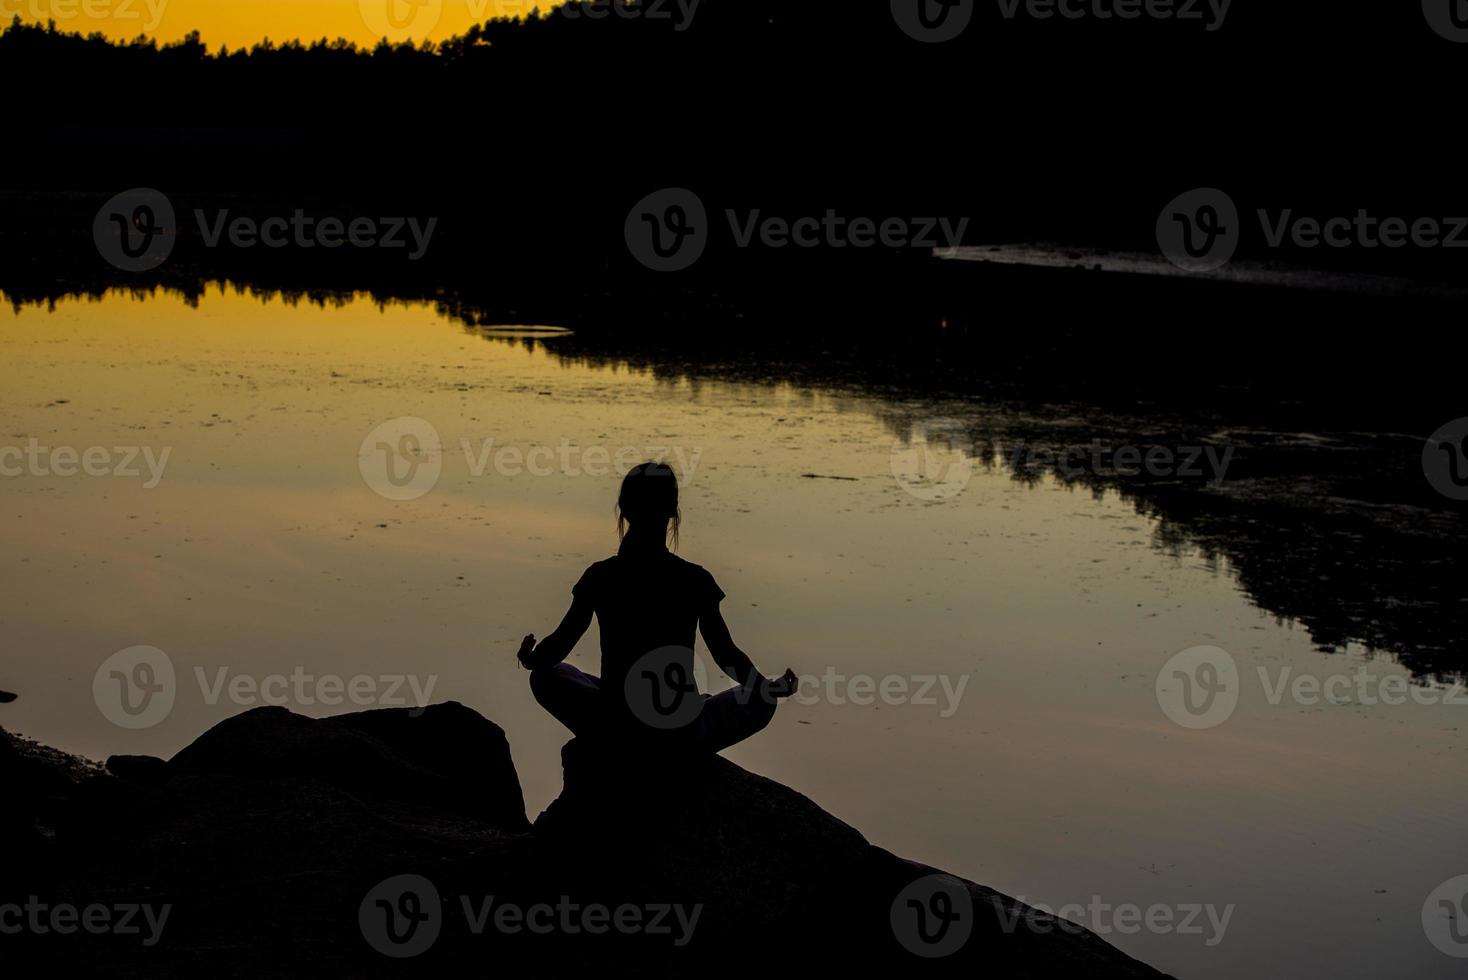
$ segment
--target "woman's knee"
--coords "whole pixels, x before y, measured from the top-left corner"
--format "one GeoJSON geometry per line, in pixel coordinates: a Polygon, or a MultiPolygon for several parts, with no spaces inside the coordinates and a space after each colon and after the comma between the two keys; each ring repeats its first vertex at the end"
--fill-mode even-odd
{"type": "Polygon", "coordinates": [[[569,664],[563,663],[532,669],[529,682],[533,696],[544,706],[549,701],[561,701],[568,697],[575,698],[595,694],[600,686],[597,677],[585,673],[569,664]]]}
{"type": "Polygon", "coordinates": [[[779,701],[766,691],[756,698],[752,713],[753,717],[754,731],[760,731],[769,725],[775,715],[779,701]]]}
{"type": "Polygon", "coordinates": [[[706,702],[700,720],[700,739],[716,752],[744,740],[765,729],[773,718],[778,702],[763,690],[748,692],[735,689],[713,697],[706,702]]]}
{"type": "Polygon", "coordinates": [[[548,699],[553,699],[555,690],[561,678],[558,669],[561,664],[533,669],[530,673],[529,684],[533,697],[544,706],[548,699]]]}

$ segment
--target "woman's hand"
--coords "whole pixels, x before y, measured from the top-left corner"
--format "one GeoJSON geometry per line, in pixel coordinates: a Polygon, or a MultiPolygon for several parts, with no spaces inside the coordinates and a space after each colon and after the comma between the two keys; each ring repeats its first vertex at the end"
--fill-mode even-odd
{"type": "Polygon", "coordinates": [[[791,697],[797,691],[799,684],[798,676],[789,668],[777,679],[767,681],[767,690],[772,698],[779,700],[791,697]]]}
{"type": "Polygon", "coordinates": [[[517,658],[522,667],[527,669],[531,669],[531,664],[528,659],[532,653],[536,645],[536,639],[534,634],[527,634],[522,640],[521,644],[517,653],[517,658]]]}

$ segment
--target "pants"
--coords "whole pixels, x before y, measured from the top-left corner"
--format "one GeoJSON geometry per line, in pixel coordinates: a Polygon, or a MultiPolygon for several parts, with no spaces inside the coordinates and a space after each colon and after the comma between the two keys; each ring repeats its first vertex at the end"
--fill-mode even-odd
{"type": "MultiPolygon", "coordinates": [[[[578,737],[601,734],[616,736],[616,727],[609,695],[603,691],[600,679],[564,662],[551,667],[531,671],[530,686],[536,701],[578,737]]],[[[674,734],[678,742],[695,751],[716,753],[757,733],[768,725],[774,714],[776,705],[773,700],[747,695],[737,687],[714,696],[701,695],[703,701],[697,717],[674,734]]]]}

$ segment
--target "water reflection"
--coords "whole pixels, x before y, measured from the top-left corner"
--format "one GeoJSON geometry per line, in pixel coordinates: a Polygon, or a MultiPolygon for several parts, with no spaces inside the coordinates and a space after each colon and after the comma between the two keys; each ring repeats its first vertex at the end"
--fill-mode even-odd
{"type": "Polygon", "coordinates": [[[852,364],[817,355],[772,362],[760,353],[702,360],[682,351],[584,332],[543,346],[566,367],[632,366],[665,378],[774,382],[797,378],[801,383],[852,396],[851,406],[872,413],[903,443],[940,441],[988,470],[1001,469],[1019,483],[1032,486],[1047,478],[1097,497],[1115,491],[1154,524],[1154,546],[1173,555],[1194,549],[1231,574],[1259,608],[1308,629],[1318,649],[1334,653],[1354,644],[1401,661],[1419,680],[1462,680],[1468,657],[1461,639],[1468,630],[1468,612],[1459,587],[1466,527],[1461,514],[1429,490],[1421,469],[1422,436],[1397,433],[1283,430],[1232,423],[1227,417],[1159,408],[1143,414],[1090,405],[1009,398],[962,399],[928,396],[910,379],[873,378],[873,363],[852,364]]]}
{"type": "MultiPolygon", "coordinates": [[[[702,357],[575,334],[499,337],[457,327],[426,304],[264,300],[213,288],[195,298],[111,296],[0,315],[6,445],[172,447],[162,480],[29,474],[0,481],[0,550],[8,649],[0,687],[19,693],[3,724],[74,752],[170,754],[282,677],[415,677],[434,699],[460,699],[506,728],[532,813],[559,792],[561,729],[535,708],[513,654],[520,637],[560,616],[577,569],[612,552],[618,458],[671,457],[686,480],[683,552],[717,573],[731,626],[751,653],[817,678],[816,693],[730,757],[803,791],[883,845],[1044,904],[1238,902],[1228,942],[1210,951],[1185,935],[1108,935],[1126,951],[1177,975],[1220,978],[1244,974],[1449,975],[1419,925],[1422,898],[1468,856],[1456,817],[1468,803],[1456,706],[1269,698],[1280,679],[1360,670],[1405,682],[1406,670],[1357,646],[1325,656],[1321,638],[1406,637],[1402,663],[1420,655],[1431,627],[1365,599],[1367,582],[1448,609],[1440,590],[1343,566],[1347,556],[1400,564],[1412,522],[1359,520],[1360,507],[1330,504],[1363,458],[1391,477],[1397,437],[1322,437],[1016,399],[946,397],[872,363],[734,345],[702,357]],[[1248,685],[1226,725],[1188,732],[1158,708],[1158,673],[1178,651],[1206,644],[1227,649],[1248,685]],[[171,714],[151,727],[125,730],[99,712],[91,681],[108,657],[143,644],[168,654],[179,682],[171,714]],[[363,470],[368,436],[406,417],[441,465],[412,500],[382,492],[363,470]],[[1199,456],[1201,475],[1126,477],[1091,452],[1100,446],[1214,447],[1223,480],[1199,456]],[[931,704],[875,702],[854,679],[897,679],[940,696],[931,704]],[[1275,494],[1300,482],[1332,488],[1288,508],[1275,494]],[[1317,915],[1320,893],[1362,898],[1317,915]],[[1344,615],[1353,601],[1371,614],[1363,625],[1344,615]],[[1362,535],[1346,552],[1337,527],[1362,535]]],[[[312,715],[340,711],[308,683],[289,705],[312,715]]],[[[572,659],[594,670],[594,642],[572,659]]]]}
{"type": "MultiPolygon", "coordinates": [[[[1423,434],[1333,429],[1328,420],[1280,407],[1281,422],[1320,422],[1309,430],[1261,425],[1252,411],[1158,403],[1105,404],[1020,388],[994,393],[985,379],[943,354],[893,357],[892,345],[854,342],[846,352],[821,333],[810,338],[758,335],[744,342],[721,333],[573,329],[549,324],[496,323],[488,313],[449,295],[431,301],[440,316],[459,321],[472,336],[546,353],[565,368],[632,369],[666,381],[793,384],[828,393],[850,410],[872,414],[899,440],[928,447],[940,442],[987,470],[999,469],[1026,486],[1047,478],[1095,496],[1115,491],[1153,524],[1153,545],[1173,555],[1192,549],[1233,576],[1252,601],[1282,621],[1303,625],[1321,651],[1341,651],[1353,644],[1397,660],[1421,681],[1462,679],[1468,660],[1460,638],[1468,631],[1468,609],[1456,587],[1467,528],[1460,513],[1427,486],[1420,464],[1423,434]],[[1147,465],[1148,452],[1172,454],[1164,466],[1147,465]],[[969,381],[987,393],[976,398],[959,395],[969,381]]],[[[242,283],[216,283],[212,288],[294,307],[305,304],[338,309],[367,297],[328,290],[259,290],[242,283]]],[[[196,308],[209,286],[178,291],[149,288],[116,291],[135,299],[169,294],[196,308]]],[[[57,297],[40,289],[7,294],[14,310],[39,303],[54,311],[57,297]]],[[[377,310],[418,308],[429,299],[372,297],[377,310]]],[[[100,286],[79,296],[97,302],[115,291],[100,286]]]]}

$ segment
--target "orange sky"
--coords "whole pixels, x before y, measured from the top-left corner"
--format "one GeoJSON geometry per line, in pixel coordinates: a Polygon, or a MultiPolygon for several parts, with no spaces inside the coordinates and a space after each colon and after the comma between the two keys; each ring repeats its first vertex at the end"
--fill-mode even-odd
{"type": "Polygon", "coordinates": [[[268,37],[276,41],[343,37],[361,44],[374,44],[381,35],[392,41],[428,38],[437,40],[463,31],[470,25],[500,14],[513,15],[550,5],[549,0],[0,0],[0,10],[6,23],[17,13],[23,20],[43,22],[53,18],[60,30],[87,34],[98,31],[115,38],[132,38],[142,33],[166,43],[197,29],[210,48],[247,46],[268,37]]]}

